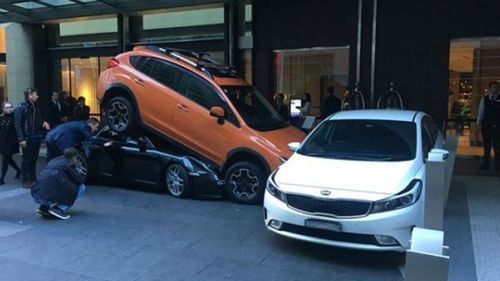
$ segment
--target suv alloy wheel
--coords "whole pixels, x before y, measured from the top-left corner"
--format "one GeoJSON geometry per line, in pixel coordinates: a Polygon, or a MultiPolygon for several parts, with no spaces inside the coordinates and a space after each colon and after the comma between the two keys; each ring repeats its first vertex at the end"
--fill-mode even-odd
{"type": "Polygon", "coordinates": [[[106,122],[109,127],[114,131],[118,133],[123,133],[131,131],[134,124],[134,109],[131,103],[128,99],[124,97],[119,96],[113,98],[107,103],[105,108],[106,116],[106,122]]]}
{"type": "Polygon", "coordinates": [[[263,197],[265,186],[265,182],[266,178],[264,172],[256,165],[250,162],[237,162],[230,167],[226,173],[225,180],[225,185],[226,191],[231,199],[236,202],[244,204],[257,204],[261,202],[263,197]]]}

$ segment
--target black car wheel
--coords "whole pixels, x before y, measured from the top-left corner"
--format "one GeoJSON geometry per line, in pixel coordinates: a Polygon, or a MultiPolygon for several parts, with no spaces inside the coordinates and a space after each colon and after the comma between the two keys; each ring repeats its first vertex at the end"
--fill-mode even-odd
{"type": "Polygon", "coordinates": [[[225,177],[225,188],[230,198],[237,203],[248,204],[257,204],[262,202],[265,186],[266,177],[261,168],[254,164],[249,162],[239,162],[232,165],[228,170],[225,177]]]}
{"type": "Polygon", "coordinates": [[[76,168],[77,170],[82,176],[85,182],[86,179],[87,181],[88,171],[88,162],[86,156],[82,153],[81,152],[77,154],[77,163],[76,168]]]}
{"type": "Polygon", "coordinates": [[[134,125],[134,109],[130,101],[126,98],[118,96],[111,99],[107,104],[105,108],[106,115],[106,122],[110,129],[118,133],[131,132],[134,125]]]}
{"type": "Polygon", "coordinates": [[[165,176],[167,188],[171,194],[175,197],[181,198],[185,198],[191,196],[192,191],[191,191],[189,174],[183,166],[179,164],[172,164],[167,167],[165,176]]]}

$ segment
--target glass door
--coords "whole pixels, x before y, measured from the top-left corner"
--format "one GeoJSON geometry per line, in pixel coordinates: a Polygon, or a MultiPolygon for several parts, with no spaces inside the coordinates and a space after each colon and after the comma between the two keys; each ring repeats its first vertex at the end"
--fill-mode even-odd
{"type": "Polygon", "coordinates": [[[448,121],[447,124],[447,134],[459,135],[459,144],[457,154],[464,155],[479,156],[483,154],[481,136],[476,127],[477,114],[480,100],[487,92],[489,87],[489,83],[495,81],[500,82],[500,39],[497,37],[489,37],[487,38],[468,38],[452,40],[450,44],[449,71],[448,121]]]}

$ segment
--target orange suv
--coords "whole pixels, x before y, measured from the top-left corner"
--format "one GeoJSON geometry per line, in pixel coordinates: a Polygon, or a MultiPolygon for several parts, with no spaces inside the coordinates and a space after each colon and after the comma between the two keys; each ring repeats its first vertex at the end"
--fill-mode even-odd
{"type": "Polygon", "coordinates": [[[253,204],[261,202],[266,184],[267,176],[292,154],[287,147],[288,142],[302,141],[305,136],[301,131],[288,125],[273,108],[263,95],[245,81],[237,77],[234,70],[211,59],[208,55],[182,50],[145,46],[147,47],[135,47],[133,51],[120,54],[108,62],[107,69],[102,72],[99,77],[97,94],[105,120],[111,129],[119,133],[129,133],[138,128],[143,128],[169,143],[181,148],[188,153],[215,166],[220,176],[224,178],[225,189],[231,198],[240,203],[253,204]]]}

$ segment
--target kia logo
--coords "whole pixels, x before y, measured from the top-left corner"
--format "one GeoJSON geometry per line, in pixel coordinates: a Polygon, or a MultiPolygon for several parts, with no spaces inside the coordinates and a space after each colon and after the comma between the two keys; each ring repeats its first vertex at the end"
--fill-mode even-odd
{"type": "Polygon", "coordinates": [[[331,194],[331,192],[327,190],[322,190],[321,193],[321,195],[327,196],[331,194]]]}

